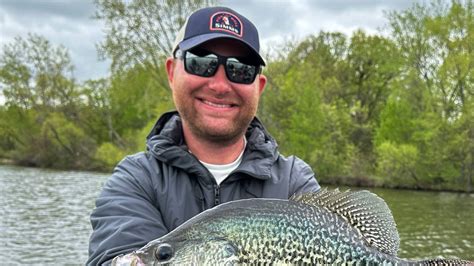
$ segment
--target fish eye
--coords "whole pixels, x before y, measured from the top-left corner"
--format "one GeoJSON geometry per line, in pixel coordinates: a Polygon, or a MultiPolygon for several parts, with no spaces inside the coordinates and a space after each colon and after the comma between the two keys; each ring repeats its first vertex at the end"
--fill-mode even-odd
{"type": "Polygon", "coordinates": [[[238,249],[234,245],[230,244],[226,244],[223,250],[224,252],[224,257],[229,257],[235,254],[236,254],[238,249]]]}
{"type": "Polygon", "coordinates": [[[156,248],[155,252],[155,256],[156,258],[159,262],[164,261],[171,259],[174,254],[174,251],[170,244],[164,243],[163,243],[156,248]]]}

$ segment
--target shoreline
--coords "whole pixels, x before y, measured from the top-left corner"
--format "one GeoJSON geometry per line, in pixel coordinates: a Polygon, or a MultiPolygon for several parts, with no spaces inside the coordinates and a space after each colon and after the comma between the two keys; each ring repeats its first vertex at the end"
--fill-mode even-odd
{"type": "MultiPolygon", "coordinates": [[[[474,194],[474,190],[468,191],[466,190],[443,188],[411,187],[405,186],[393,186],[386,184],[377,184],[368,178],[364,178],[356,177],[350,178],[346,177],[342,178],[334,177],[334,182],[325,182],[318,179],[318,183],[323,187],[328,186],[336,187],[359,188],[382,188],[400,190],[426,191],[429,192],[444,192],[461,193],[474,194]],[[349,182],[339,182],[342,180],[341,179],[349,182]]],[[[27,165],[19,163],[14,160],[5,158],[0,158],[0,166],[9,166],[24,167],[40,169],[45,169],[63,171],[75,171],[94,172],[104,174],[111,174],[114,169],[83,169],[61,168],[45,168],[39,167],[32,165],[27,165]]]]}

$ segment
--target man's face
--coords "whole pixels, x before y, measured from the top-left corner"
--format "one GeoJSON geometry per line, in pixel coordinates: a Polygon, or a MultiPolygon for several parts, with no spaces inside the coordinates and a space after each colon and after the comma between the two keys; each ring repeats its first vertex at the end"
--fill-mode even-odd
{"type": "MultiPolygon", "coordinates": [[[[244,134],[249,124],[257,112],[258,103],[267,79],[262,75],[258,75],[252,84],[240,84],[229,81],[226,76],[224,66],[220,64],[215,75],[211,77],[201,77],[187,73],[181,60],[174,60],[170,58],[166,63],[169,81],[175,105],[183,120],[183,127],[196,137],[217,142],[224,142],[236,140],[244,134]]],[[[209,51],[222,56],[246,56],[250,53],[247,47],[237,41],[229,39],[217,39],[199,46],[209,51]]]]}

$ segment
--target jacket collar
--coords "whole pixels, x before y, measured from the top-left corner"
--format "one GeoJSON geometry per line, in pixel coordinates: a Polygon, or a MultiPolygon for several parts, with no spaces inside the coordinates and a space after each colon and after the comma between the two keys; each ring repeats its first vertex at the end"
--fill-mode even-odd
{"type": "MultiPolygon", "coordinates": [[[[184,170],[189,173],[204,177],[209,177],[208,171],[199,162],[195,156],[189,153],[183,136],[181,119],[177,111],[173,111],[164,114],[160,117],[147,137],[147,151],[160,161],[184,170]]],[[[259,119],[255,117],[250,124],[246,133],[247,141],[247,145],[243,155],[242,162],[235,171],[244,173],[259,179],[271,179],[271,168],[278,156],[277,144],[263,126],[259,119]]]]}

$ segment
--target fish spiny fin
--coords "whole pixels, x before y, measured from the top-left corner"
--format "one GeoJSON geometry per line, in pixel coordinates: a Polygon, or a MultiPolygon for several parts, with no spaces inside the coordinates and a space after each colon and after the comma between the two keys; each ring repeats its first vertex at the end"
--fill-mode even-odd
{"type": "Polygon", "coordinates": [[[367,244],[387,254],[396,255],[399,248],[399,237],[395,222],[390,210],[384,200],[369,191],[348,191],[340,192],[338,189],[332,190],[323,189],[317,192],[298,195],[294,195],[289,199],[310,205],[325,208],[330,211],[337,214],[346,220],[352,226],[358,230],[362,236],[367,242],[367,244]]]}
{"type": "Polygon", "coordinates": [[[416,264],[421,265],[434,266],[438,266],[443,265],[447,266],[454,265],[452,266],[467,265],[474,265],[474,263],[473,261],[469,261],[458,259],[447,259],[437,258],[435,259],[430,259],[426,260],[416,261],[416,264]]]}

